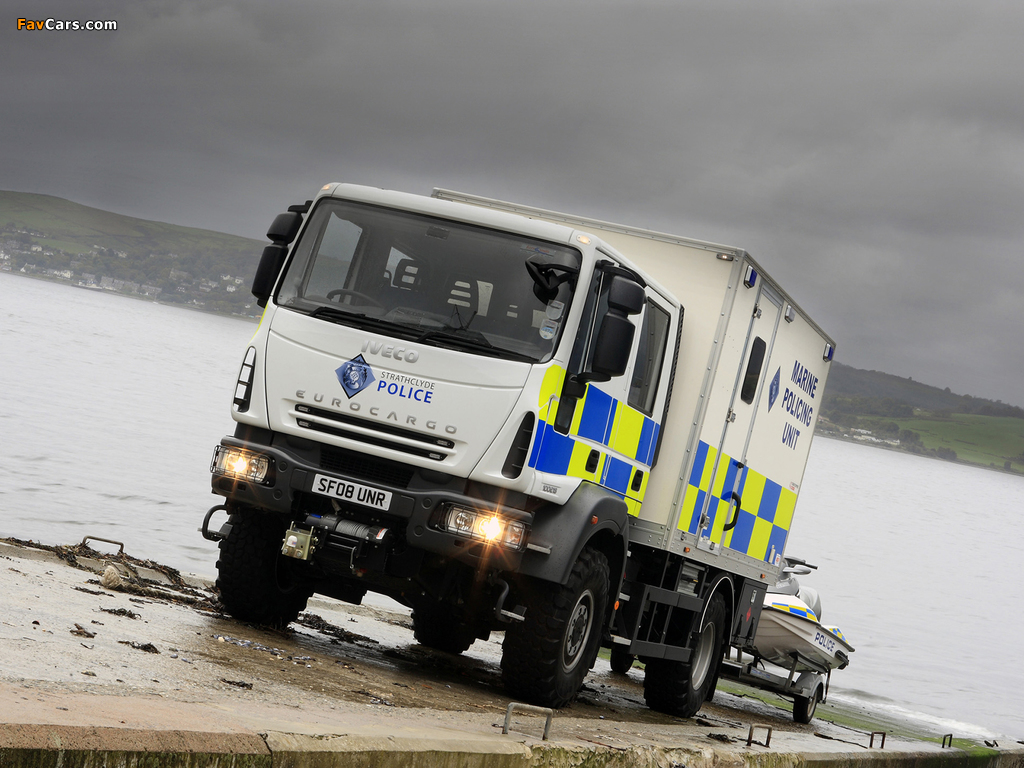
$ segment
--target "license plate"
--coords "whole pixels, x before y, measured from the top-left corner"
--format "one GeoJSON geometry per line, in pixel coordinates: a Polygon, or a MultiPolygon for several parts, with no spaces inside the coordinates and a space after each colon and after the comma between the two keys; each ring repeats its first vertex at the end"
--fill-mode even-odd
{"type": "Polygon", "coordinates": [[[318,474],[313,479],[312,491],[318,494],[385,511],[389,509],[392,496],[391,492],[318,474]]]}

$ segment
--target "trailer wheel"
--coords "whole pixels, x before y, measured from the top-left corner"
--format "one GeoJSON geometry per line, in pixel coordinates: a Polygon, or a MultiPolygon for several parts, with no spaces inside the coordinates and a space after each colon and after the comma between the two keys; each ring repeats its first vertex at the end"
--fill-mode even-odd
{"type": "Polygon", "coordinates": [[[417,605],[412,614],[414,636],[419,644],[448,653],[459,654],[467,650],[477,638],[473,629],[456,618],[450,605],[443,603],[437,603],[433,605],[417,605]]]}
{"type": "Polygon", "coordinates": [[[793,713],[793,717],[796,722],[807,724],[813,719],[820,697],[821,689],[819,685],[810,697],[804,697],[798,696],[794,697],[793,713]]]}
{"type": "Polygon", "coordinates": [[[633,665],[635,659],[634,655],[629,653],[623,646],[618,645],[614,645],[610,652],[610,665],[613,672],[618,674],[625,675],[633,665]]]}
{"type": "Polygon", "coordinates": [[[719,667],[723,653],[727,610],[725,600],[719,592],[712,597],[705,614],[704,620],[694,641],[690,662],[681,662],[664,659],[651,659],[647,661],[644,682],[645,701],[651,709],[687,719],[697,713],[711,691],[717,679],[719,667]]]}
{"type": "Polygon", "coordinates": [[[586,546],[579,556],[565,585],[534,580],[522,585],[519,597],[528,607],[523,621],[506,629],[501,665],[503,685],[511,695],[542,706],[562,707],[573,699],[596,659],[608,605],[609,567],[605,554],[586,546]]]}
{"type": "Polygon", "coordinates": [[[300,612],[304,610],[313,589],[296,574],[296,562],[279,554],[286,526],[280,517],[255,510],[243,512],[233,512],[229,519],[231,531],[219,544],[220,554],[217,564],[218,576],[216,584],[220,594],[221,603],[232,616],[240,620],[280,628],[295,620],[300,612]]]}

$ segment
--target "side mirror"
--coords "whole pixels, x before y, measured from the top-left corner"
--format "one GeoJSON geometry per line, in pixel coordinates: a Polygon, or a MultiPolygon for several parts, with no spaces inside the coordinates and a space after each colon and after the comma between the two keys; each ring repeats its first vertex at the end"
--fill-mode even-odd
{"type": "Polygon", "coordinates": [[[608,312],[604,317],[596,339],[595,350],[588,379],[597,381],[606,380],[621,375],[625,372],[632,350],[635,327],[628,317],[642,311],[646,299],[644,289],[634,281],[616,274],[612,279],[608,295],[608,312]]]}
{"type": "Polygon", "coordinates": [[[635,315],[642,311],[646,298],[644,290],[638,283],[620,275],[612,277],[608,298],[609,312],[617,311],[629,315],[635,315]]]}
{"type": "Polygon", "coordinates": [[[302,223],[303,218],[302,214],[296,211],[291,211],[277,215],[267,232],[267,236],[275,245],[289,245],[294,239],[302,223]]]}
{"type": "Polygon", "coordinates": [[[631,351],[635,328],[628,318],[623,315],[609,313],[604,319],[596,340],[596,347],[591,366],[591,372],[586,378],[595,381],[605,381],[623,374],[626,369],[631,351]]]}
{"type": "Polygon", "coordinates": [[[288,251],[287,244],[272,244],[265,247],[253,281],[251,290],[253,295],[257,298],[257,302],[260,307],[265,307],[281,269],[288,251]]]}

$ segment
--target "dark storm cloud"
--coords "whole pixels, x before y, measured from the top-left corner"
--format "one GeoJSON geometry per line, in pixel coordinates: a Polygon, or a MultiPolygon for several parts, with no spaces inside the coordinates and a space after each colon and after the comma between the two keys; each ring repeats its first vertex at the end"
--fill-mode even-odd
{"type": "MultiPolygon", "coordinates": [[[[120,28],[114,33],[16,32],[16,16],[0,20],[5,90],[0,188],[51,193],[119,212],[260,237],[276,210],[312,195],[326,181],[346,180],[425,193],[435,184],[746,247],[838,341],[840,360],[1024,405],[1018,378],[1024,351],[1017,331],[1024,189],[1024,102],[1017,96],[1024,63],[1024,8],[1009,3],[857,2],[439,2],[254,3],[154,2],[76,3],[75,18],[116,18],[120,28]]],[[[67,17],[66,4],[32,1],[32,18],[67,17]]]]}

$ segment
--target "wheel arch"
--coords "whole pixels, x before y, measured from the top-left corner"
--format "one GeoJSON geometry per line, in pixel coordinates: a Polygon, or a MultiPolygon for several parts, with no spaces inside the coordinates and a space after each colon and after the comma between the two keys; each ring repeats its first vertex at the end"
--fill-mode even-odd
{"type": "Polygon", "coordinates": [[[736,600],[736,587],[730,575],[725,573],[720,573],[710,581],[710,586],[706,592],[706,596],[703,602],[700,619],[696,627],[702,627],[712,600],[716,594],[721,594],[725,602],[727,612],[726,617],[726,643],[728,643],[729,628],[735,612],[736,600]]]}
{"type": "Polygon", "coordinates": [[[606,489],[591,483],[582,483],[564,505],[547,505],[537,512],[530,534],[530,542],[550,549],[549,554],[528,549],[524,554],[518,574],[562,584],[567,583],[573,566],[583,549],[588,545],[602,552],[608,560],[610,572],[609,598],[612,604],[617,597],[625,565],[628,545],[628,511],[623,499],[606,489]]]}

